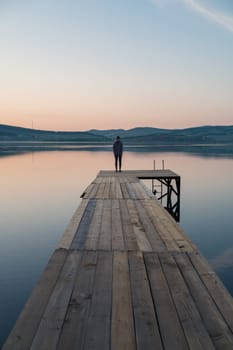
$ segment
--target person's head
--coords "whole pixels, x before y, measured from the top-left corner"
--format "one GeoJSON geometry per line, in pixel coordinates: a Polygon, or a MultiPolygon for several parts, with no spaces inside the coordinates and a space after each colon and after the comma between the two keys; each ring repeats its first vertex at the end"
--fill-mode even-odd
{"type": "Polygon", "coordinates": [[[120,140],[120,136],[118,136],[117,135],[116,140],[120,140]]]}

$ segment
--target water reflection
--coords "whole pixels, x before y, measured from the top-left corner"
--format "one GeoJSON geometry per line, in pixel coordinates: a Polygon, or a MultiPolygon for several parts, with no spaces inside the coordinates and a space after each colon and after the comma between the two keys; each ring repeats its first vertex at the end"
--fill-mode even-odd
{"type": "Polygon", "coordinates": [[[219,271],[233,266],[233,247],[227,249],[221,253],[221,255],[216,256],[210,261],[212,266],[217,270],[219,271]]]}
{"type": "MultiPolygon", "coordinates": [[[[80,143],[72,142],[18,142],[11,141],[13,142],[0,142],[0,157],[9,155],[32,152],[56,151],[60,151],[64,150],[69,151],[89,151],[93,152],[106,151],[112,151],[112,144],[108,144],[99,142],[98,144],[92,143],[92,144],[84,142],[80,143]]],[[[197,155],[202,157],[229,158],[233,159],[233,144],[214,144],[210,145],[200,144],[195,144],[191,145],[172,145],[172,151],[178,153],[184,153],[193,155],[197,155]]],[[[140,152],[154,153],[169,152],[171,151],[171,145],[158,145],[154,146],[150,145],[141,145],[125,144],[125,151],[135,152],[139,153],[140,152]]]]}
{"type": "MultiPolygon", "coordinates": [[[[1,171],[0,176],[0,188],[1,192],[0,203],[0,275],[1,279],[0,290],[0,344],[5,338],[38,279],[80,200],[80,196],[100,169],[113,169],[114,162],[111,151],[93,150],[76,151],[60,150],[37,152],[29,152],[0,158],[1,171]]],[[[233,293],[233,283],[232,279],[233,265],[233,236],[232,232],[233,222],[232,182],[233,164],[232,159],[225,157],[207,157],[174,152],[143,151],[138,152],[134,151],[125,151],[123,161],[123,169],[152,169],[155,158],[156,168],[160,168],[163,160],[165,160],[165,168],[169,168],[181,176],[181,226],[202,252],[213,265],[229,290],[233,293]]]]}

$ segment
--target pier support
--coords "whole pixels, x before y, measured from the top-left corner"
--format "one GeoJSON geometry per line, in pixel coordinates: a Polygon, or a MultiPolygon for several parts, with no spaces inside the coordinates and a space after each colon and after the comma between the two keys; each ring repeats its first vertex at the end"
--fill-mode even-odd
{"type": "Polygon", "coordinates": [[[163,177],[159,178],[157,176],[156,180],[160,183],[159,188],[160,186],[160,191],[157,191],[156,186],[153,178],[152,187],[152,192],[161,203],[168,212],[172,215],[174,219],[178,222],[180,221],[180,178],[181,177],[177,176],[173,178],[170,178],[172,177],[166,178],[163,177]],[[165,202],[164,204],[164,200],[165,198],[165,202]]]}

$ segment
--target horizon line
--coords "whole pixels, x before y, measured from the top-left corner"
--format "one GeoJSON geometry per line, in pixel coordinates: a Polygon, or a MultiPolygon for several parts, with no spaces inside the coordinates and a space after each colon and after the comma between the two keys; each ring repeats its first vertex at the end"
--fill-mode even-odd
{"type": "Polygon", "coordinates": [[[100,129],[93,128],[86,130],[71,130],[67,131],[63,130],[40,129],[27,127],[17,125],[3,124],[0,123],[0,126],[13,127],[19,128],[36,131],[53,132],[72,133],[80,132],[83,133],[87,133],[94,130],[99,131],[119,131],[117,130],[127,131],[135,129],[143,129],[147,128],[163,130],[183,130],[196,128],[207,127],[233,127],[233,124],[216,124],[210,125],[212,124],[206,124],[193,126],[181,128],[163,128],[151,126],[137,126],[130,128],[126,129],[122,128],[100,129]]]}

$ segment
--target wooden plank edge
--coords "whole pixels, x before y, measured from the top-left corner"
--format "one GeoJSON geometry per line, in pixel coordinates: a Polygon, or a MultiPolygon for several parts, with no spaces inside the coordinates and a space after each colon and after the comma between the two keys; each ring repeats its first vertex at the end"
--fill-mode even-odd
{"type": "Polygon", "coordinates": [[[67,256],[67,250],[63,249],[57,249],[53,254],[50,259],[37,284],[34,288],[19,317],[15,324],[15,325],[3,346],[2,350],[26,350],[30,349],[32,341],[40,323],[43,314],[49,300],[51,294],[59,277],[61,271],[64,265],[65,260],[67,256]]]}
{"type": "Polygon", "coordinates": [[[81,220],[84,212],[86,208],[89,201],[89,199],[82,199],[81,203],[73,215],[68,225],[57,246],[57,249],[63,248],[64,249],[69,249],[74,237],[81,220]]]}

